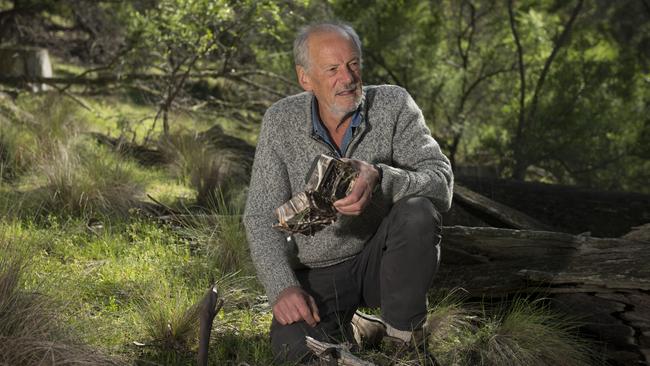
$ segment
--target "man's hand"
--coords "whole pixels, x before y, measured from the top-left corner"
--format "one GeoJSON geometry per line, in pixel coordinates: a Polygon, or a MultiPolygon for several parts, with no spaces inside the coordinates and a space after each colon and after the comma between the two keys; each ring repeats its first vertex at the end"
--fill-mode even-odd
{"type": "Polygon", "coordinates": [[[356,179],[352,190],[349,195],[333,203],[334,207],[342,214],[347,215],[360,215],[366,207],[371,202],[372,193],[376,184],[379,179],[379,173],[376,168],[372,165],[363,161],[352,159],[340,159],[342,160],[351,163],[357,171],[358,175],[356,179]]]}
{"type": "Polygon", "coordinates": [[[309,325],[313,327],[321,320],[318,311],[315,300],[309,294],[299,287],[293,286],[287,288],[281,292],[272,308],[273,314],[277,321],[282,325],[286,325],[303,320],[309,325]]]}

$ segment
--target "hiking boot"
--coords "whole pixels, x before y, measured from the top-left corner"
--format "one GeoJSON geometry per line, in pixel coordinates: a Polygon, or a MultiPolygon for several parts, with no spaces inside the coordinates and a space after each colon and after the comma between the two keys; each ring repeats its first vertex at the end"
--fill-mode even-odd
{"type": "Polygon", "coordinates": [[[412,331],[408,342],[398,337],[388,335],[384,336],[381,342],[381,349],[387,356],[395,360],[395,364],[414,366],[440,366],[434,356],[428,351],[427,337],[422,329],[412,331]]]}
{"type": "Polygon", "coordinates": [[[351,321],[354,338],[357,344],[362,348],[376,348],[381,344],[382,340],[386,335],[386,324],[378,317],[366,314],[360,311],[356,311],[351,321]]]}

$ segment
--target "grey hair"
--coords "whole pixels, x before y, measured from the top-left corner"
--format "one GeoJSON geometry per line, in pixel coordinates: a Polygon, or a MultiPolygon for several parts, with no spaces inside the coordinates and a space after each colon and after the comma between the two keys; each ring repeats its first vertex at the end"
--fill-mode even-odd
{"type": "Polygon", "coordinates": [[[362,58],[362,47],[360,39],[357,33],[350,25],[336,21],[334,22],[325,22],[312,24],[302,27],[299,31],[293,44],[293,53],[295,65],[304,67],[305,69],[309,69],[309,58],[307,42],[311,34],[322,32],[338,32],[348,37],[353,43],[358,52],[360,62],[362,58]]]}

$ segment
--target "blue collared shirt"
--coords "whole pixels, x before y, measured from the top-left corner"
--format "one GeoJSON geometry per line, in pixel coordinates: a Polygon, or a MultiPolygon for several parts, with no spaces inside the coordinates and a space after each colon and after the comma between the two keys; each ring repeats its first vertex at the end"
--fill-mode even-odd
{"type": "Polygon", "coordinates": [[[339,150],[333,141],[332,141],[326,128],[323,124],[319,116],[317,99],[313,96],[312,101],[312,116],[313,132],[332,148],[340,156],[344,155],[352,139],[354,131],[362,123],[362,118],[359,107],[352,116],[352,120],[345,133],[339,150]]]}

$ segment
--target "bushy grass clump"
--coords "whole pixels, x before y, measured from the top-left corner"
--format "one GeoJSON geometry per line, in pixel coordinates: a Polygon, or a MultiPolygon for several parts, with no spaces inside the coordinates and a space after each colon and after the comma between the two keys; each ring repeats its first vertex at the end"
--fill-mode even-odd
{"type": "Polygon", "coordinates": [[[137,201],[143,194],[145,182],[135,163],[124,159],[105,150],[105,148],[87,143],[81,143],[73,145],[56,144],[50,153],[42,156],[33,173],[31,190],[26,193],[26,200],[31,201],[27,204],[33,206],[38,202],[38,206],[33,209],[46,213],[56,213],[60,215],[89,216],[103,214],[126,215],[131,208],[137,207],[137,201]]]}
{"type": "Polygon", "coordinates": [[[4,231],[0,241],[0,365],[114,365],[125,364],[122,360],[107,356],[97,349],[92,348],[77,341],[75,335],[63,327],[59,315],[63,308],[54,300],[43,294],[23,289],[21,276],[27,265],[22,253],[14,248],[18,243],[8,241],[4,231]]]}
{"type": "Polygon", "coordinates": [[[592,352],[587,341],[578,336],[578,323],[573,320],[554,311],[542,300],[531,300],[521,297],[510,302],[500,303],[493,308],[486,308],[485,304],[463,305],[463,298],[448,297],[431,308],[428,322],[431,330],[430,349],[440,363],[445,365],[528,366],[561,365],[584,366],[598,364],[591,356],[592,352]]]}
{"type": "Polygon", "coordinates": [[[209,209],[213,207],[223,195],[228,195],[232,192],[239,191],[247,180],[246,166],[237,161],[237,157],[227,150],[220,150],[216,147],[210,145],[197,133],[191,133],[181,130],[176,134],[171,135],[160,143],[160,147],[169,156],[171,172],[182,182],[196,191],[196,205],[209,209]]]}

